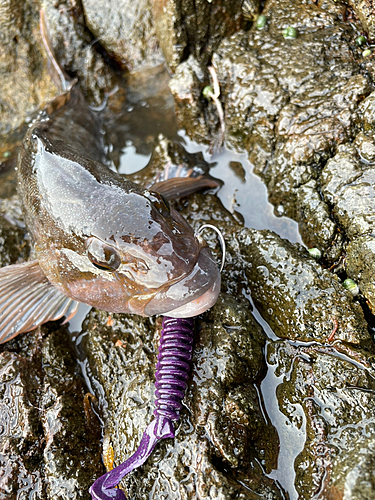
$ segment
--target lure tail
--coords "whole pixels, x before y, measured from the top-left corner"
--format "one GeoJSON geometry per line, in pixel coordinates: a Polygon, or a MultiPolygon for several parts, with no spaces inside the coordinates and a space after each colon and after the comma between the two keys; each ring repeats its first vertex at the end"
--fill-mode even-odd
{"type": "Polygon", "coordinates": [[[192,352],[194,318],[178,319],[165,317],[163,321],[156,373],[156,397],[154,414],[155,418],[146,428],[139,446],[135,453],[123,463],[99,478],[90,488],[90,494],[94,500],[127,500],[122,490],[115,488],[126,475],[144,463],[151,454],[157,443],[162,439],[175,437],[173,422],[178,420],[189,375],[192,352]]]}

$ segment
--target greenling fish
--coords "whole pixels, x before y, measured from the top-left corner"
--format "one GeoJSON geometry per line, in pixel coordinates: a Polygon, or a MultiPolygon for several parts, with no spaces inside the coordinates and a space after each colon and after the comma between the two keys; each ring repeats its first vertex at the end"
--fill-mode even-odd
{"type": "Polygon", "coordinates": [[[74,315],[80,302],[109,312],[130,313],[145,316],[160,314],[180,318],[198,315],[214,305],[220,290],[220,272],[204,240],[198,236],[180,214],[171,207],[166,197],[174,193],[165,186],[159,192],[136,185],[105,166],[105,154],[102,135],[95,116],[86,103],[77,83],[49,103],[30,126],[20,151],[18,166],[18,192],[22,202],[26,224],[32,239],[36,259],[27,263],[12,265],[0,269],[0,342],[4,342],[45,322],[65,317],[66,321],[74,315]]]}

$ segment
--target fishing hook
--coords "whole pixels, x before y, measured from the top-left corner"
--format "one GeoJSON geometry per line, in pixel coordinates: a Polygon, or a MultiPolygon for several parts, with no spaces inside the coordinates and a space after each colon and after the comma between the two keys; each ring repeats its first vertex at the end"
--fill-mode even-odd
{"type": "Polygon", "coordinates": [[[220,270],[221,273],[224,267],[226,256],[226,246],[225,241],[223,235],[219,229],[215,226],[210,224],[203,224],[196,232],[196,236],[199,240],[201,233],[203,229],[208,228],[213,230],[217,233],[219,241],[221,246],[222,252],[222,260],[220,270]]]}

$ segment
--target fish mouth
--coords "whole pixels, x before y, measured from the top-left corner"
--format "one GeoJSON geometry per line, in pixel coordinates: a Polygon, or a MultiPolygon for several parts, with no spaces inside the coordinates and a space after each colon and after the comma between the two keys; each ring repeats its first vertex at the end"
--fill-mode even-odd
{"type": "Polygon", "coordinates": [[[214,305],[220,292],[221,278],[219,269],[208,248],[204,247],[200,252],[196,264],[190,273],[181,280],[155,295],[145,308],[144,312],[148,317],[157,314],[163,314],[175,318],[186,318],[196,316],[204,312],[214,305]]]}
{"type": "Polygon", "coordinates": [[[177,308],[167,312],[166,315],[173,318],[187,318],[199,315],[212,307],[216,302],[220,292],[221,284],[220,274],[218,280],[214,282],[211,288],[210,288],[199,297],[177,308]]]}

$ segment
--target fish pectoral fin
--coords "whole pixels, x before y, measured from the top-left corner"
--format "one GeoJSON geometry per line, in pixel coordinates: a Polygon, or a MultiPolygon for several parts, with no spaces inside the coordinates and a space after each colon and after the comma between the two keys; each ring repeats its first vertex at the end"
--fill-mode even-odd
{"type": "Polygon", "coordinates": [[[50,283],[43,273],[37,260],[24,263],[7,266],[0,269],[0,343],[4,343],[20,333],[28,332],[46,322],[56,320],[66,316],[68,320],[76,313],[79,303],[69,298],[50,283]]]}
{"type": "Polygon", "coordinates": [[[177,177],[173,178],[153,184],[150,188],[150,190],[155,191],[162,195],[169,200],[190,195],[191,194],[200,190],[204,189],[217,188],[220,184],[215,180],[202,175],[196,178],[190,177],[177,177]]]}

